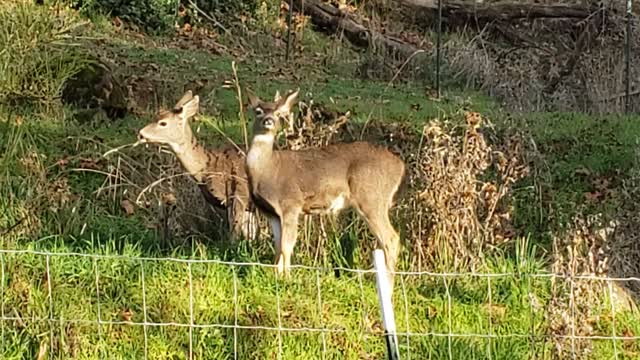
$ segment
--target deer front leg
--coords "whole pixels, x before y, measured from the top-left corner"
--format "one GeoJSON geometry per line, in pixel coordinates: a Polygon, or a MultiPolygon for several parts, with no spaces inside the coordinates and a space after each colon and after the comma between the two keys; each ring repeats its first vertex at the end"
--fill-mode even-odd
{"type": "Polygon", "coordinates": [[[281,274],[284,270],[284,262],[283,262],[281,241],[282,233],[282,228],[280,218],[272,216],[268,216],[268,220],[272,231],[275,251],[275,264],[277,265],[276,270],[276,274],[281,274]]]}
{"type": "Polygon", "coordinates": [[[282,227],[281,246],[281,252],[282,256],[279,260],[278,270],[282,268],[281,275],[283,271],[285,276],[289,276],[289,271],[291,264],[291,257],[297,240],[298,222],[300,211],[290,211],[283,216],[281,222],[282,227]]]}
{"type": "Polygon", "coordinates": [[[234,234],[235,232],[236,237],[240,234],[247,240],[255,239],[257,235],[257,220],[254,213],[250,212],[246,204],[241,200],[236,198],[234,200],[232,212],[233,230],[234,234]]]}

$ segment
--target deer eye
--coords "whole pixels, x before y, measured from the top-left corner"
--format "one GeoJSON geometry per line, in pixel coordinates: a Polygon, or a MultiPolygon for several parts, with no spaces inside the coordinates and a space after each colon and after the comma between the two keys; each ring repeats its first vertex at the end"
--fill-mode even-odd
{"type": "Polygon", "coordinates": [[[161,121],[158,123],[160,125],[158,126],[165,127],[168,125],[166,121],[161,121]]]}
{"type": "Polygon", "coordinates": [[[262,108],[258,107],[257,107],[254,109],[256,116],[260,117],[260,116],[264,115],[264,112],[262,108]]]}

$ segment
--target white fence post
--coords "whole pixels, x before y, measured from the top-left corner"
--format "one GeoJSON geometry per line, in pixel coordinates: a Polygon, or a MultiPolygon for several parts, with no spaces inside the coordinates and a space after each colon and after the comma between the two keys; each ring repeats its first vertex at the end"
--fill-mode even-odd
{"type": "Polygon", "coordinates": [[[374,265],[376,272],[376,278],[377,288],[385,334],[385,338],[387,347],[388,358],[391,360],[399,360],[399,354],[398,342],[397,338],[395,319],[391,296],[392,293],[387,271],[384,252],[380,249],[376,249],[374,252],[374,265]]]}

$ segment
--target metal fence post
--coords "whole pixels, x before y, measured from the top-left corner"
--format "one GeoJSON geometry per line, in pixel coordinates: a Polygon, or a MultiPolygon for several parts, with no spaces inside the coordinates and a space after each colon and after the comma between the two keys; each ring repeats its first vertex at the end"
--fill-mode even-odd
{"type": "Polygon", "coordinates": [[[399,352],[394,312],[391,297],[392,292],[388,277],[384,252],[380,249],[376,249],[374,252],[374,267],[376,271],[376,277],[377,289],[380,305],[383,324],[385,331],[385,337],[387,348],[388,359],[393,360],[399,360],[399,352]]]}
{"type": "Polygon", "coordinates": [[[291,32],[292,22],[293,4],[293,0],[289,0],[288,19],[287,43],[285,60],[289,60],[291,45],[291,32]]]}
{"type": "Polygon", "coordinates": [[[631,62],[630,58],[631,54],[631,34],[632,28],[631,24],[632,16],[632,0],[627,0],[626,15],[626,23],[625,46],[625,112],[628,113],[630,112],[631,75],[631,62]]]}
{"type": "Polygon", "coordinates": [[[437,97],[440,98],[441,94],[440,76],[441,60],[441,43],[442,21],[442,0],[438,0],[438,13],[437,23],[436,46],[436,87],[437,97]]]}

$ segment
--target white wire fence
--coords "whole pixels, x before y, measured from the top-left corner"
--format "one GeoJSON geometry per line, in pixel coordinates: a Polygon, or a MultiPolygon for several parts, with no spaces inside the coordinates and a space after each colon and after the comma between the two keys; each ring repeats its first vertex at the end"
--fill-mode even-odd
{"type": "Polygon", "coordinates": [[[388,358],[416,359],[427,358],[456,359],[473,353],[476,358],[547,358],[558,351],[557,343],[562,343],[565,351],[575,358],[584,358],[581,342],[606,344],[598,349],[617,359],[629,358],[640,346],[639,317],[617,308],[616,285],[628,282],[640,282],[640,278],[608,278],[599,276],[545,273],[473,273],[397,272],[393,300],[396,322],[394,331],[399,343],[399,354],[392,354],[384,345],[385,334],[379,304],[384,294],[376,295],[376,271],[294,265],[292,279],[280,280],[274,275],[260,277],[272,279],[272,286],[256,282],[251,272],[273,270],[274,264],[199,259],[161,258],[22,250],[0,250],[2,353],[7,354],[34,328],[41,331],[36,342],[49,358],[67,358],[69,329],[80,325],[76,332],[96,330],[84,342],[85,349],[94,349],[96,358],[111,358],[121,345],[133,341],[140,353],[132,358],[158,358],[159,337],[167,336],[180,350],[181,358],[211,358],[202,349],[217,348],[224,358],[255,358],[259,347],[269,348],[273,358],[286,359],[298,351],[317,358],[388,358]],[[606,319],[586,334],[582,329],[580,282],[595,282],[602,285],[600,315],[606,319]],[[554,332],[549,312],[549,288],[554,280],[567,286],[565,330],[554,332]],[[168,278],[160,278],[158,264],[178,271],[168,278]],[[115,328],[135,328],[135,333],[115,336],[115,328]],[[292,349],[300,336],[304,338],[300,349],[292,349]],[[177,330],[181,336],[172,336],[163,330],[177,330]],[[334,275],[336,270],[342,272],[339,280],[334,275]],[[212,274],[202,268],[216,269],[212,274]]]}

